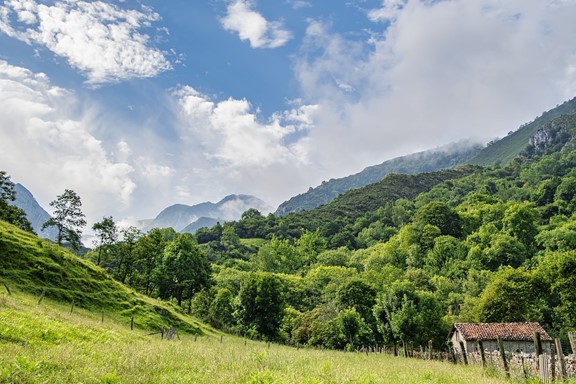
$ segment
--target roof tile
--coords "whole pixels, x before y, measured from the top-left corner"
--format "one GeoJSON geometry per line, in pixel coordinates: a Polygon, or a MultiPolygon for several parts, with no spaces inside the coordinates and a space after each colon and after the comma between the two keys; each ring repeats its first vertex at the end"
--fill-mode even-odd
{"type": "Polygon", "coordinates": [[[459,331],[465,340],[473,341],[496,340],[499,336],[502,340],[519,341],[531,341],[535,332],[540,333],[542,341],[550,341],[552,339],[538,322],[520,322],[518,323],[458,323],[454,324],[453,333],[455,329],[459,331]]]}

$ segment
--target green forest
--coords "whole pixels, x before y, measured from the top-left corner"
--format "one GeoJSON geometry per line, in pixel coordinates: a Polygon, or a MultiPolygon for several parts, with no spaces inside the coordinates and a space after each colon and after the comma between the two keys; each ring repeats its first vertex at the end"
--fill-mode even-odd
{"type": "MultiPolygon", "coordinates": [[[[111,216],[92,226],[99,240],[94,248],[81,256],[101,266],[115,279],[146,295],[173,302],[186,312],[223,331],[248,337],[299,345],[351,350],[367,346],[380,346],[412,348],[433,342],[435,349],[448,350],[447,336],[453,322],[508,322],[539,321],[552,336],[576,328],[576,117],[573,113],[554,119],[541,130],[547,140],[533,141],[511,162],[489,166],[461,165],[455,169],[415,175],[390,174],[378,183],[350,191],[315,209],[282,216],[264,215],[253,209],[246,211],[240,220],[198,230],[195,235],[177,233],[171,229],[153,229],[145,234],[133,227],[119,230],[111,216]]],[[[17,211],[2,220],[23,222],[17,211]]],[[[3,184],[9,186],[9,180],[3,172],[3,184]]]]}

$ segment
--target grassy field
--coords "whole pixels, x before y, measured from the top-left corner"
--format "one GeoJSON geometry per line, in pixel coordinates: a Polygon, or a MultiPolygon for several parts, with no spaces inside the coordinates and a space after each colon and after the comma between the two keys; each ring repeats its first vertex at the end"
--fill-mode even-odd
{"type": "Polygon", "coordinates": [[[106,318],[102,324],[101,314],[78,308],[70,314],[70,306],[46,299],[39,305],[37,297],[18,290],[11,295],[0,293],[0,383],[500,383],[505,381],[493,372],[483,372],[481,368],[458,366],[447,363],[407,359],[385,355],[299,349],[226,336],[206,332],[204,336],[182,335],[180,340],[161,341],[159,335],[150,335],[144,330],[130,330],[129,324],[106,318]]]}

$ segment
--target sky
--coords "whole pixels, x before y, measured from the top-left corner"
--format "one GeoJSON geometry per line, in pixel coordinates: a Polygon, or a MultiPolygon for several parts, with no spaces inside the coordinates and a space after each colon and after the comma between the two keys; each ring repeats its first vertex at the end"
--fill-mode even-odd
{"type": "Polygon", "coordinates": [[[274,206],[329,179],[346,176],[391,158],[470,139],[486,142],[505,135],[576,94],[576,0],[357,0],[335,1],[303,0],[118,0],[114,1],[46,0],[0,0],[0,168],[29,189],[44,208],[67,188],[80,194],[89,226],[109,215],[122,222],[155,217],[163,208],[176,203],[192,205],[237,193],[254,195],[274,206]]]}

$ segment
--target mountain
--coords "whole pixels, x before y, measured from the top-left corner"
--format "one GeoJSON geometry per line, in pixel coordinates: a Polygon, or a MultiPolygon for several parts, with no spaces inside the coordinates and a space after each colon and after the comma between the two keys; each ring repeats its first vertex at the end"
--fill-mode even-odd
{"type": "Polygon", "coordinates": [[[511,133],[507,136],[499,140],[495,140],[487,145],[485,148],[478,152],[467,162],[470,164],[488,166],[496,163],[507,164],[529,146],[531,138],[540,130],[561,116],[566,115],[570,115],[576,113],[576,97],[544,113],[531,122],[523,125],[517,130],[511,133]]]}
{"type": "Polygon", "coordinates": [[[213,227],[220,222],[222,222],[226,220],[222,220],[208,217],[200,217],[199,219],[193,222],[188,225],[180,232],[184,233],[188,233],[195,234],[198,229],[203,228],[211,228],[213,227]]]}
{"type": "Polygon", "coordinates": [[[51,218],[51,217],[39,204],[29,190],[25,188],[22,184],[16,183],[14,189],[16,195],[16,199],[13,203],[13,205],[23,210],[26,214],[28,221],[31,223],[34,230],[38,235],[40,237],[52,240],[56,240],[57,232],[53,226],[42,231],[42,224],[51,218]]]}
{"type": "Polygon", "coordinates": [[[313,209],[321,205],[331,202],[335,197],[353,189],[357,189],[380,181],[387,175],[392,173],[409,174],[416,174],[452,168],[467,161],[482,149],[481,145],[469,142],[462,142],[453,144],[392,159],[377,165],[368,167],[356,174],[338,179],[333,179],[324,182],[315,188],[311,188],[306,192],[293,197],[279,206],[274,214],[282,216],[294,212],[313,209]]]}
{"type": "Polygon", "coordinates": [[[154,219],[147,224],[145,229],[156,228],[166,228],[171,227],[177,231],[184,231],[189,232],[195,227],[211,226],[218,222],[238,220],[244,212],[251,208],[256,209],[262,213],[267,213],[271,212],[273,208],[259,198],[250,195],[232,194],[224,198],[217,203],[206,202],[191,206],[183,204],[175,204],[162,210],[154,219]],[[196,223],[199,219],[203,219],[201,223],[195,226],[189,227],[190,224],[196,223]],[[206,220],[211,218],[213,221],[206,220]]]}

